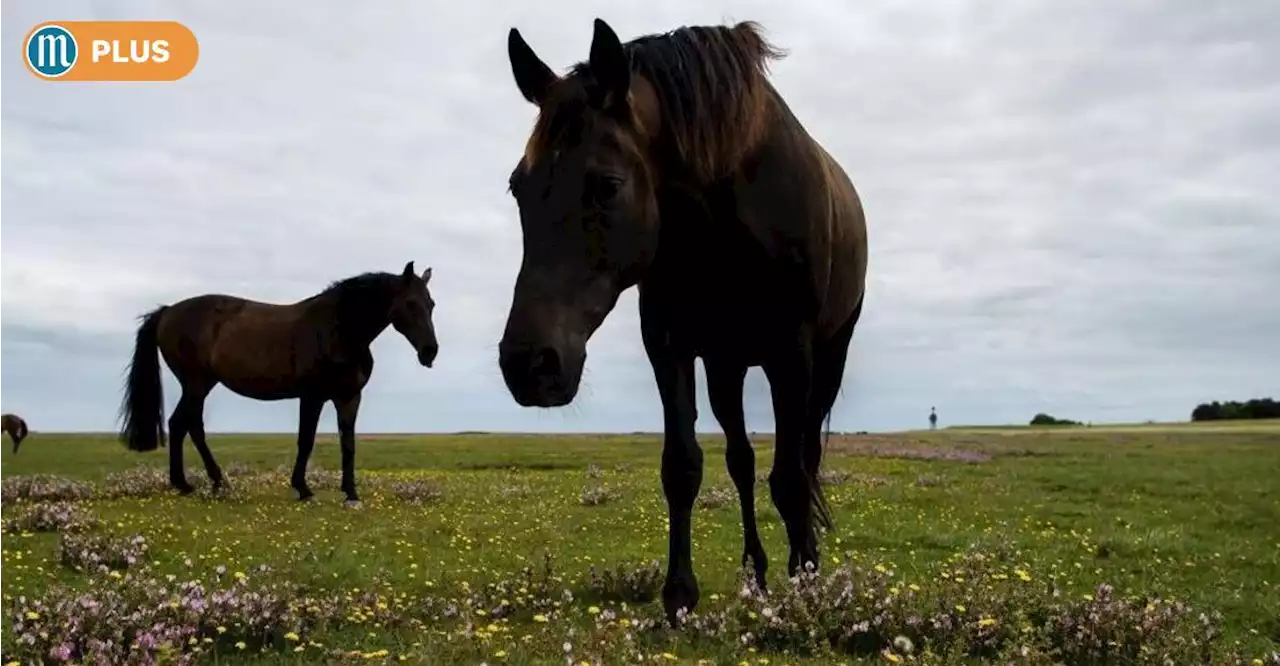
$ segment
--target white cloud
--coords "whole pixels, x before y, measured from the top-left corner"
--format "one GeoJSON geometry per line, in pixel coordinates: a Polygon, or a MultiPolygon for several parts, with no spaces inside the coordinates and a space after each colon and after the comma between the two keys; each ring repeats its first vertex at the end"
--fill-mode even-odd
{"type": "MultiPolygon", "coordinates": [[[[773,66],[774,81],[802,121],[848,169],[867,207],[871,241],[870,294],[835,423],[836,428],[873,429],[919,425],[933,404],[945,421],[1023,420],[1039,409],[1092,420],[1184,417],[1198,399],[1251,397],[1272,390],[1280,359],[1268,349],[1280,320],[1268,303],[1280,286],[1280,72],[1280,8],[1268,0],[1246,0],[1215,8],[1192,2],[853,3],[685,2],[665,0],[613,7],[604,16],[624,38],[687,24],[756,19],[790,55],[773,66]]],[[[136,315],[160,302],[214,290],[281,302],[304,298],[336,278],[368,270],[433,265],[442,353],[437,369],[423,372],[392,331],[375,346],[378,364],[360,425],[363,430],[512,429],[636,430],[660,428],[660,408],[638,336],[634,293],[626,296],[591,345],[586,389],[579,405],[558,414],[518,409],[503,389],[495,356],[520,258],[519,226],[505,184],[535,115],[516,92],[506,59],[505,32],[514,24],[546,61],[561,70],[586,56],[595,7],[504,2],[435,6],[406,2],[358,5],[321,0],[236,8],[221,2],[67,1],[52,16],[46,2],[5,3],[2,36],[7,54],[31,25],[52,18],[175,18],[189,25],[201,41],[201,59],[191,76],[177,84],[50,84],[33,79],[17,58],[3,58],[3,346],[5,410],[21,411],[38,429],[111,427],[136,315]]],[[[295,407],[249,401],[221,391],[209,408],[211,430],[293,429],[295,407]]],[[[771,420],[765,383],[755,372],[748,383],[749,426],[768,430],[771,420]]],[[[716,429],[704,400],[700,428],[716,429]]]]}

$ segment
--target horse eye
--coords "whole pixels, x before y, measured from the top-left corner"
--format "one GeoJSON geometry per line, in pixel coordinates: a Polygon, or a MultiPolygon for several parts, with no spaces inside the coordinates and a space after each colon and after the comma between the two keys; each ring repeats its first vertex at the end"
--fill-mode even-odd
{"type": "Polygon", "coordinates": [[[614,199],[619,192],[624,181],[622,177],[613,175],[603,176],[599,179],[597,187],[597,194],[598,198],[601,203],[606,203],[614,199]]]}

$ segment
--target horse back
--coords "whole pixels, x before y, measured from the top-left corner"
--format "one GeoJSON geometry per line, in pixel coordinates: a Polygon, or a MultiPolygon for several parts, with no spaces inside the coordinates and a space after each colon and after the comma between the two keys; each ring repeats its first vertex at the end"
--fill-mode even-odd
{"type": "Polygon", "coordinates": [[[264,385],[295,375],[300,340],[304,339],[305,309],[298,304],[272,304],[221,294],[207,294],[180,301],[168,307],[159,323],[158,342],[162,355],[180,380],[185,375],[198,375],[225,383],[238,392],[261,393],[271,388],[264,385]]]}

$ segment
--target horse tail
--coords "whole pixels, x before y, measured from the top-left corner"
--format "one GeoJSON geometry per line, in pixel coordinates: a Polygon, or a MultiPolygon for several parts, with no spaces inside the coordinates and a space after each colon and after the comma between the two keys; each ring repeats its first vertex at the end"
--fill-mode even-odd
{"type": "MultiPolygon", "coordinates": [[[[834,523],[829,504],[826,498],[821,479],[821,461],[830,438],[832,417],[834,409],[834,397],[843,381],[845,355],[841,355],[838,365],[837,372],[833,372],[832,403],[827,409],[824,418],[825,424],[823,438],[819,441],[807,442],[807,446],[818,448],[814,457],[818,462],[810,468],[806,466],[811,494],[811,503],[817,524],[829,531],[834,529],[834,523]]],[[[852,332],[860,318],[865,294],[854,309],[842,333],[846,336],[845,343],[852,337],[852,332]]]]}
{"type": "MultiPolygon", "coordinates": [[[[821,482],[820,461],[819,457],[819,464],[813,469],[805,469],[809,476],[809,483],[811,491],[811,502],[817,524],[829,531],[834,529],[834,523],[829,505],[821,482]]],[[[819,442],[812,442],[808,446],[815,446],[825,450],[830,435],[831,413],[829,410],[825,419],[825,430],[823,440],[819,442]]]]}
{"type": "Polygon", "coordinates": [[[22,442],[29,432],[25,421],[19,416],[15,414],[3,414],[3,430],[9,434],[13,444],[12,453],[17,453],[22,442]]]}
{"type": "Polygon", "coordinates": [[[167,307],[161,306],[142,317],[142,322],[137,332],[134,351],[128,370],[123,399],[120,410],[124,422],[119,437],[128,449],[141,452],[155,450],[164,443],[164,406],[158,349],[158,324],[167,307]]]}

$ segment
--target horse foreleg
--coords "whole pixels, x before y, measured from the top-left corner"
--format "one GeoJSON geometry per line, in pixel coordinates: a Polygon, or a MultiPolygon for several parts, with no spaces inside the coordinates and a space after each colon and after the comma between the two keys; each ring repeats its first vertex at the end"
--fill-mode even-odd
{"type": "Polygon", "coordinates": [[[297,443],[297,456],[292,474],[291,485],[297,491],[299,501],[305,501],[314,496],[306,481],[306,471],[309,459],[312,453],[314,446],[318,421],[325,401],[304,396],[300,401],[300,410],[297,443]]]}
{"type": "Polygon", "coordinates": [[[677,627],[683,612],[695,610],[700,595],[692,563],[691,514],[703,478],[703,453],[695,436],[696,407],[694,361],[692,355],[676,352],[670,348],[663,331],[644,328],[642,332],[662,402],[664,418],[664,441],[661,463],[661,482],[668,507],[669,523],[669,547],[666,578],[662,594],[668,622],[677,627]]]}
{"type": "Polygon", "coordinates": [[[345,494],[348,505],[354,505],[360,501],[355,489],[354,472],[355,444],[355,425],[362,395],[357,391],[353,396],[343,400],[339,399],[334,400],[337,416],[340,438],[342,465],[342,489],[345,494]]]}

